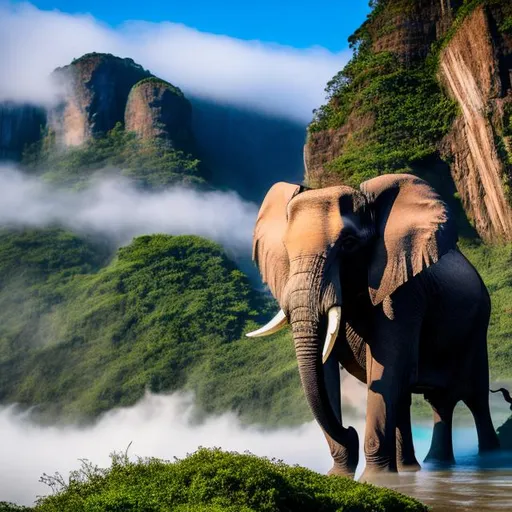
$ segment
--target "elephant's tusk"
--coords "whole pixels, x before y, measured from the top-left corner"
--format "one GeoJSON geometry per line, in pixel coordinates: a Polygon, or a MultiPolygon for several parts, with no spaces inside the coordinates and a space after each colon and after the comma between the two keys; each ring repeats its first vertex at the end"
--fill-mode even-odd
{"type": "Polygon", "coordinates": [[[246,334],[247,337],[258,337],[267,336],[279,331],[289,323],[284,312],[280,310],[271,321],[264,326],[257,330],[246,334]]]}
{"type": "Polygon", "coordinates": [[[338,333],[341,321],[341,306],[335,306],[330,308],[328,312],[328,325],[327,330],[326,337],[323,349],[322,358],[324,365],[327,360],[334,346],[338,333]]]}
{"type": "Polygon", "coordinates": [[[262,327],[256,331],[249,332],[245,335],[249,338],[257,338],[261,336],[269,336],[280,330],[288,324],[288,320],[282,309],[280,309],[276,316],[267,324],[262,327]]]}

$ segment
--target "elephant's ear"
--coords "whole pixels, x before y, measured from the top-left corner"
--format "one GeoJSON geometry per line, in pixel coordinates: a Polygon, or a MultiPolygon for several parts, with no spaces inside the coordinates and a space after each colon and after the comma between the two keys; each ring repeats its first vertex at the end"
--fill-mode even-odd
{"type": "Polygon", "coordinates": [[[283,182],[279,182],[272,186],[265,198],[260,208],[253,236],[253,259],[257,264],[262,276],[263,282],[267,283],[273,295],[279,302],[282,290],[286,283],[289,271],[289,264],[287,252],[283,242],[287,224],[287,204],[293,196],[300,192],[301,186],[283,182]]]}
{"type": "Polygon", "coordinates": [[[446,205],[432,187],[422,180],[414,176],[405,174],[382,175],[361,184],[361,189],[371,205],[374,214],[376,240],[368,275],[370,296],[373,304],[379,304],[399,287],[424,269],[437,262],[441,256],[456,246],[457,236],[454,222],[446,205]]]}

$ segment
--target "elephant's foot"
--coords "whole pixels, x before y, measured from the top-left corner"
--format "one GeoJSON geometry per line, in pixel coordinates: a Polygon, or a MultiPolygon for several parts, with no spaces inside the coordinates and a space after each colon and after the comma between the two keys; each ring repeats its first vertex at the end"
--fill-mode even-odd
{"type": "Polygon", "coordinates": [[[416,472],[421,470],[421,465],[416,461],[412,462],[406,463],[399,463],[397,466],[398,471],[401,472],[416,472]]]}
{"type": "Polygon", "coordinates": [[[328,471],[327,475],[330,476],[339,476],[351,478],[353,479],[356,472],[350,469],[345,465],[340,465],[335,462],[332,468],[328,471]]]}
{"type": "Polygon", "coordinates": [[[421,470],[421,466],[415,456],[414,449],[409,450],[399,450],[397,457],[397,468],[399,472],[416,472],[421,470]]]}
{"type": "Polygon", "coordinates": [[[488,453],[500,450],[500,445],[499,440],[494,430],[490,434],[485,437],[483,436],[479,436],[483,439],[479,439],[479,454],[484,455],[488,453]]]}
{"type": "Polygon", "coordinates": [[[455,465],[456,462],[453,453],[443,451],[439,452],[431,449],[425,458],[423,462],[425,463],[432,464],[439,467],[449,467],[455,465]]]}
{"type": "Polygon", "coordinates": [[[399,478],[399,476],[396,467],[388,466],[367,466],[358,481],[364,483],[369,483],[386,486],[387,485],[391,485],[392,482],[399,478]]]}

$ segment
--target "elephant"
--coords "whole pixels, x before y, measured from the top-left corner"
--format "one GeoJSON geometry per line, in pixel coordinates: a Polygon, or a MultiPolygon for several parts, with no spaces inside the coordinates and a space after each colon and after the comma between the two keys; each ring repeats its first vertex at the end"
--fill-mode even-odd
{"type": "Polygon", "coordinates": [[[342,185],[317,189],[281,182],[272,186],[261,205],[253,234],[253,256],[261,275],[281,309],[269,323],[247,336],[256,337],[274,333],[287,325],[291,326],[301,383],[308,403],[327,440],[334,463],[330,474],[353,475],[358,462],[359,440],[355,429],[343,427],[339,398],[339,371],[341,367],[367,385],[366,418],[364,449],[366,464],[363,479],[389,472],[420,469],[413,448],[410,413],[411,393],[422,393],[433,408],[434,426],[430,450],[425,460],[450,462],[454,461],[451,426],[454,407],[461,400],[469,407],[475,420],[480,452],[497,449],[500,445],[490,417],[487,330],[490,313],[489,294],[478,272],[459,250],[455,221],[446,204],[427,182],[411,174],[380,175],[364,182],[357,189],[342,185]]]}

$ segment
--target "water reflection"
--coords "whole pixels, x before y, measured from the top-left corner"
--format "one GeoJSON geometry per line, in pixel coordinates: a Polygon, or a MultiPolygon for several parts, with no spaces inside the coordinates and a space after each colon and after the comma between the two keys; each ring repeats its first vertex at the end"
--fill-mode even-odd
{"type": "MultiPolygon", "coordinates": [[[[405,473],[398,475],[381,477],[376,484],[392,488],[405,494],[415,497],[432,508],[433,512],[463,511],[480,512],[512,511],[512,452],[499,452],[483,456],[477,455],[477,442],[474,428],[459,428],[454,430],[454,444],[457,465],[441,467],[423,462],[421,471],[416,473],[405,473]]],[[[416,450],[420,460],[427,452],[430,440],[431,428],[414,427],[414,433],[416,450]]]]}

